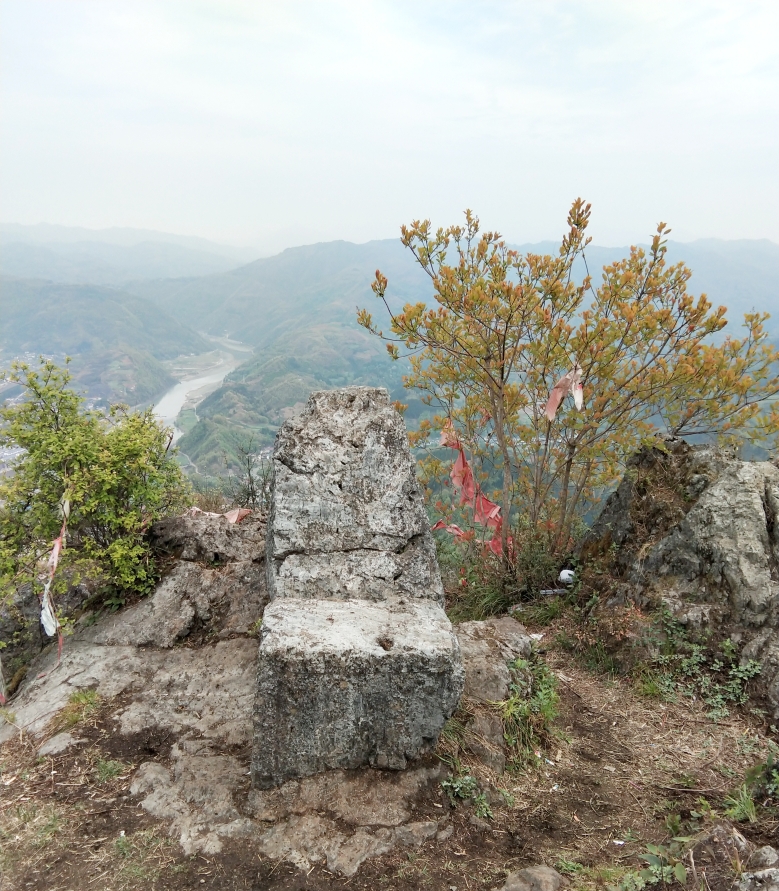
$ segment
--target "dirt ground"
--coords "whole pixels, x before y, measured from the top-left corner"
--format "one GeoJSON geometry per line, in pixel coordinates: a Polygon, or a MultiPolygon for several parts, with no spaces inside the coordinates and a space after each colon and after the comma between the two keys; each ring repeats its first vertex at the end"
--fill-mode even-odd
{"type": "MultiPolygon", "coordinates": [[[[319,865],[305,874],[290,864],[261,858],[250,839],[227,840],[220,855],[185,857],[163,823],[150,817],[128,793],[132,777],[140,762],[155,760],[167,765],[173,740],[155,730],[130,737],[115,737],[109,718],[118,703],[102,702],[58,718],[53,733],[72,720],[72,731],[89,743],[60,755],[38,758],[36,745],[21,735],[0,751],[0,890],[5,891],[83,891],[87,889],[318,889],[427,889],[444,891],[499,888],[508,872],[542,862],[564,871],[575,888],[604,888],[617,883],[626,870],[640,868],[639,855],[649,843],[666,843],[671,835],[690,834],[719,820],[728,795],[741,784],[745,771],[766,755],[771,732],[756,715],[745,712],[714,724],[696,702],[668,703],[640,697],[629,679],[595,674],[576,664],[569,655],[551,643],[543,657],[558,679],[560,710],[550,745],[527,772],[495,778],[473,758],[462,765],[483,781],[493,818],[477,818],[472,801],[452,806],[444,790],[437,785],[416,805],[414,820],[446,818],[453,831],[446,841],[428,841],[415,850],[400,849],[366,862],[354,877],[335,876],[319,865]]],[[[761,812],[759,822],[739,824],[740,831],[757,845],[778,843],[779,819],[774,811],[761,812]]],[[[249,765],[249,751],[233,753],[249,765]]]]}

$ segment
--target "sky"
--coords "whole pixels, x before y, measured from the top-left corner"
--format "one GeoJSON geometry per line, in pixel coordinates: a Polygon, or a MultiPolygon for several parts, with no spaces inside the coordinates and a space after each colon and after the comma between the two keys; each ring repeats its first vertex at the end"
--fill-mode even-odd
{"type": "Polygon", "coordinates": [[[397,236],[401,224],[422,217],[442,226],[461,221],[464,208],[473,208],[486,229],[497,230],[514,243],[560,238],[571,201],[579,195],[593,204],[594,243],[616,245],[648,240],[661,220],[671,225],[674,239],[779,237],[779,3],[636,0],[413,2],[258,0],[2,0],[0,7],[0,221],[150,228],[276,251],[291,245],[342,238],[357,242],[397,236]]]}

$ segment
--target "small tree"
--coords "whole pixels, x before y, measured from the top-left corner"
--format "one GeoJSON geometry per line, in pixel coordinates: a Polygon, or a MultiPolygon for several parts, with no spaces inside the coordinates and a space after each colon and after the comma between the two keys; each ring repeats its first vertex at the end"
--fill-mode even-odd
{"type": "MultiPolygon", "coordinates": [[[[628,257],[604,268],[600,285],[595,290],[588,275],[578,284],[573,275],[574,260],[585,255],[590,206],[577,198],[568,216],[568,228],[557,256],[522,255],[508,247],[496,232],[479,233],[479,220],[468,210],[465,225],[432,231],[429,220],[402,227],[402,241],[431,279],[435,307],[419,302],[393,314],[386,299],[388,280],[377,270],[373,290],[389,312],[391,332],[385,336],[365,309],[358,312],[359,323],[388,342],[390,356],[410,355],[411,369],[404,385],[421,389],[440,412],[411,435],[414,444],[434,447],[422,465],[427,478],[443,480],[450,470],[431,437],[445,429],[444,441],[456,439],[470,455],[481,481],[495,480],[504,519],[510,517],[512,507],[532,529],[545,529],[555,551],[568,549],[575,518],[617,477],[627,456],[659,434],[721,434],[762,440],[779,430],[779,410],[761,411],[766,401],[779,392],[779,379],[772,368],[779,354],[768,342],[763,326],[766,315],[745,316],[746,337],[714,343],[711,337],[726,325],[724,306],[714,310],[704,294],[695,300],[685,289],[692,272],[682,264],[667,265],[665,237],[670,231],[661,223],[648,252],[633,246],[628,257]],[[580,412],[566,401],[552,421],[544,410],[550,393],[562,376],[580,369],[586,404],[580,412]]],[[[502,522],[502,553],[508,555],[509,522],[502,522]]]]}
{"type": "Polygon", "coordinates": [[[229,455],[223,451],[223,458],[226,470],[226,489],[233,504],[253,510],[266,510],[270,509],[272,464],[256,453],[254,436],[248,440],[237,445],[239,471],[234,474],[229,455]]]}
{"type": "Polygon", "coordinates": [[[154,572],[145,532],[152,521],[184,504],[187,489],[182,472],[168,450],[169,436],[149,411],[134,413],[121,406],[112,408],[108,417],[85,409],[82,398],[69,387],[70,374],[44,359],[37,370],[16,362],[4,377],[24,388],[21,401],[0,408],[0,444],[24,449],[8,475],[0,480],[0,599],[25,582],[40,585],[41,564],[62,527],[62,506],[68,502],[67,545],[60,565],[88,562],[106,583],[125,590],[146,591],[154,581],[154,572]]]}

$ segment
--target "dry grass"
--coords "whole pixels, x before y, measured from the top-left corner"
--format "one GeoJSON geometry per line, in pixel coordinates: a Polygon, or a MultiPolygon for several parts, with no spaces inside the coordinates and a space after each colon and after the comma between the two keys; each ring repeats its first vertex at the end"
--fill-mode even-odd
{"type": "MultiPolygon", "coordinates": [[[[483,786],[492,785],[508,792],[515,802],[514,807],[495,809],[494,831],[530,836],[538,859],[553,865],[560,859],[584,866],[575,876],[577,883],[597,885],[614,881],[614,871],[634,863],[646,844],[666,842],[681,822],[687,832],[722,817],[727,796],[742,782],[745,772],[769,753],[770,738],[753,718],[738,715],[716,723],[706,717],[706,707],[697,702],[663,703],[642,698],[628,678],[603,678],[571,663],[570,656],[556,649],[546,653],[546,662],[558,678],[562,707],[553,737],[535,768],[496,778],[475,755],[468,753],[468,724],[480,707],[467,703],[457,717],[462,728],[456,739],[442,740],[442,754],[458,757],[462,770],[476,776],[483,786]],[[707,815],[696,820],[691,811],[707,815]]],[[[757,841],[775,838],[779,831],[779,815],[763,810],[759,823],[742,829],[757,841]]]]}
{"type": "MultiPolygon", "coordinates": [[[[576,887],[602,890],[636,865],[647,843],[666,843],[677,827],[706,827],[723,814],[726,797],[739,787],[747,770],[767,754],[770,742],[757,717],[746,713],[715,723],[705,717],[705,707],[697,702],[666,703],[642,697],[628,677],[610,678],[591,673],[551,643],[542,657],[558,679],[559,715],[537,763],[522,771],[496,776],[469,748],[482,742],[469,727],[480,713],[495,714],[487,705],[465,701],[459,714],[461,728],[441,742],[441,754],[460,759],[462,770],[478,778],[494,816],[476,821],[473,803],[461,802],[453,809],[441,788],[419,805],[417,820],[448,818],[454,831],[448,841],[427,843],[419,850],[398,849],[366,864],[352,881],[334,877],[318,866],[303,886],[314,889],[348,886],[355,889],[495,888],[508,871],[541,861],[565,869],[576,887]]],[[[79,887],[121,891],[199,887],[241,888],[263,869],[260,887],[287,889],[302,887],[295,871],[283,864],[261,862],[247,840],[215,857],[213,863],[185,858],[178,845],[167,837],[167,826],[149,817],[128,794],[134,766],[149,756],[116,751],[112,728],[117,702],[98,701],[93,709],[81,707],[71,731],[88,742],[59,756],[37,758],[39,743],[21,734],[0,751],[0,869],[23,888],[38,891],[79,887]]],[[[778,815],[759,808],[760,822],[740,826],[745,835],[759,844],[774,842],[779,832],[778,815]]],[[[52,734],[63,727],[59,718],[48,728],[52,734]]]]}
{"type": "MultiPolygon", "coordinates": [[[[2,748],[0,760],[0,876],[24,875],[26,888],[55,888],[64,860],[74,865],[78,884],[101,889],[154,888],[156,880],[174,863],[176,853],[163,828],[144,818],[127,798],[133,766],[107,757],[95,743],[61,755],[40,757],[36,754],[42,742],[23,733],[2,748]]],[[[66,729],[83,736],[97,733],[99,723],[111,706],[93,694],[73,697],[67,707],[50,722],[45,739],[66,729]]]]}

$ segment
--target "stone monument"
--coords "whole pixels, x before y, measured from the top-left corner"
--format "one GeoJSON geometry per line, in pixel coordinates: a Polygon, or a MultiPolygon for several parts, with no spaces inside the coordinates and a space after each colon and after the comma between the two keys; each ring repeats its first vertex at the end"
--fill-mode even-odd
{"type": "Polygon", "coordinates": [[[462,694],[464,675],[458,642],[443,608],[443,591],[433,540],[403,422],[384,389],[355,387],[313,393],[302,415],[283,424],[274,446],[272,504],[268,523],[266,564],[271,601],[263,616],[254,717],[253,785],[261,789],[329,769],[369,766],[401,770],[409,760],[431,749],[462,694]]]}

